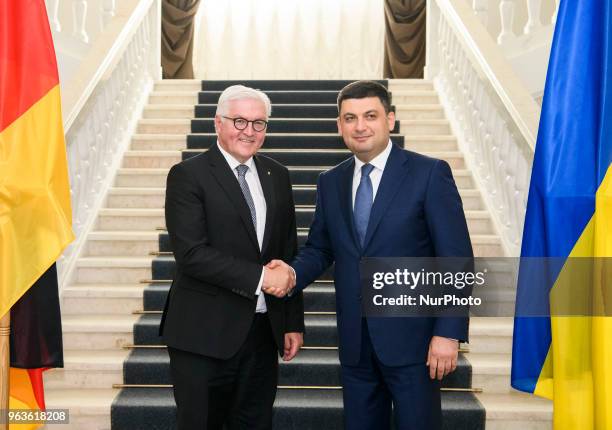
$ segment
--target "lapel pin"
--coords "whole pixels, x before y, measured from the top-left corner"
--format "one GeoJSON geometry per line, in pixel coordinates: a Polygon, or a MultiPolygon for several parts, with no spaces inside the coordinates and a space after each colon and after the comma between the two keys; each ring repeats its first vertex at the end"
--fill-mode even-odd
{"type": "Polygon", "coordinates": [[[266,172],[268,173],[266,174],[271,175],[271,172],[269,171],[266,172]]]}

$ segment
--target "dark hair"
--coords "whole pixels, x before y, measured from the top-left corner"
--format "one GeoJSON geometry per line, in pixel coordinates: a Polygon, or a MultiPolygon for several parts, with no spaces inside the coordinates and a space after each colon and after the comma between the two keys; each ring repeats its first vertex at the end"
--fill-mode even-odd
{"type": "Polygon", "coordinates": [[[360,81],[352,82],[344,87],[339,93],[337,100],[338,113],[340,110],[342,102],[347,99],[360,99],[368,97],[378,97],[384,108],[386,115],[391,111],[391,95],[385,86],[375,81],[367,80],[362,80],[360,81]]]}

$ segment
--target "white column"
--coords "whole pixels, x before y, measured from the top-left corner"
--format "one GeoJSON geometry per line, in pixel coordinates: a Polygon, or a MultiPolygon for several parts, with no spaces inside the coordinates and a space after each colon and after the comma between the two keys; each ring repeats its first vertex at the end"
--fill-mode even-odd
{"type": "Polygon", "coordinates": [[[500,4],[501,31],[497,39],[498,44],[502,45],[516,38],[516,37],[513,31],[513,24],[515,13],[515,0],[502,0],[500,4]]]}
{"type": "Polygon", "coordinates": [[[472,7],[475,13],[486,28],[488,25],[488,0],[472,0],[472,7]]]}
{"type": "Polygon", "coordinates": [[[102,3],[101,26],[103,30],[110,21],[115,15],[116,5],[116,0],[103,0],[102,3]]]}
{"type": "Polygon", "coordinates": [[[542,27],[540,16],[541,10],[541,0],[526,0],[527,6],[528,15],[528,19],[527,23],[524,28],[524,34],[529,34],[538,29],[542,27]]]}
{"type": "Polygon", "coordinates": [[[554,13],[552,17],[552,24],[554,25],[556,22],[557,17],[558,13],[560,0],[555,0],[555,9],[554,13]]]}
{"type": "Polygon", "coordinates": [[[48,0],[50,20],[51,29],[55,32],[61,32],[61,24],[59,20],[59,0],[48,0]]]}
{"type": "Polygon", "coordinates": [[[73,37],[75,37],[84,43],[89,43],[89,37],[86,30],[86,22],[88,6],[88,2],[85,0],[73,0],[73,37]]]}

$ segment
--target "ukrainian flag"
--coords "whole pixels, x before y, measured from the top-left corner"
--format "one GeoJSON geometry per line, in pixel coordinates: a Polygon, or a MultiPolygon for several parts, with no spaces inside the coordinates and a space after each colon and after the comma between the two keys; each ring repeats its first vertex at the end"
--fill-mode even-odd
{"type": "MultiPolygon", "coordinates": [[[[612,257],[612,81],[612,3],[608,0],[561,0],[551,52],[530,187],[521,253],[522,257],[612,257]]],[[[612,318],[603,316],[556,316],[553,311],[549,317],[523,317],[517,312],[526,301],[548,301],[552,310],[562,294],[559,281],[568,265],[551,277],[550,283],[531,284],[519,281],[513,344],[512,371],[512,387],[551,399],[554,407],[553,420],[555,429],[603,430],[612,428],[612,318]]],[[[584,290],[584,295],[590,295],[597,310],[612,288],[612,278],[604,272],[598,272],[591,280],[573,283],[571,288],[584,290]]]]}

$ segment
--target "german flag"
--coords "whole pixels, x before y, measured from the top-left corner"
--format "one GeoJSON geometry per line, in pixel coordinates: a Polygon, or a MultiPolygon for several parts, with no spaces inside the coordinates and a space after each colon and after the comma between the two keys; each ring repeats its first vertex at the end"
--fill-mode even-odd
{"type": "Polygon", "coordinates": [[[21,0],[17,1],[0,1],[0,317],[11,310],[11,409],[32,409],[45,408],[42,387],[42,369],[62,365],[61,331],[55,262],[74,237],[71,226],[70,193],[61,109],[58,71],[44,0],[21,0]]]}

